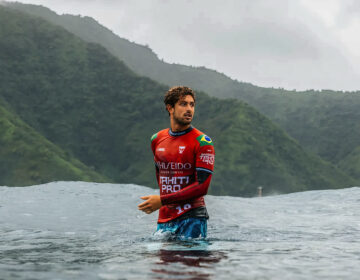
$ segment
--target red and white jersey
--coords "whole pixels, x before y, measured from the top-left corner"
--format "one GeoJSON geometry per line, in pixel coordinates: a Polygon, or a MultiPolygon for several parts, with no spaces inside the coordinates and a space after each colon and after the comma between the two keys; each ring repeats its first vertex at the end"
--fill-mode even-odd
{"type": "Polygon", "coordinates": [[[161,223],[167,222],[178,217],[192,209],[205,205],[203,196],[206,194],[211,180],[211,175],[214,169],[214,159],[215,155],[214,148],[211,138],[195,128],[191,127],[186,130],[179,132],[173,132],[169,129],[162,130],[152,136],[151,141],[151,146],[157,171],[157,179],[160,190],[160,195],[163,206],[160,208],[158,222],[161,223]],[[197,170],[208,172],[210,174],[204,182],[198,182],[197,177],[197,170]]]}

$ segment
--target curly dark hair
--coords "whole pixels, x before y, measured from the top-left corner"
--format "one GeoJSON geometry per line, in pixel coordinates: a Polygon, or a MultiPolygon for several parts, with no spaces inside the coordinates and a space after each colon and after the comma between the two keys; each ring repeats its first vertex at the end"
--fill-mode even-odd
{"type": "Polygon", "coordinates": [[[176,86],[171,88],[165,93],[164,100],[165,106],[169,104],[172,107],[174,107],[177,102],[182,98],[188,95],[192,96],[195,102],[195,93],[191,88],[184,86],[176,86]]]}

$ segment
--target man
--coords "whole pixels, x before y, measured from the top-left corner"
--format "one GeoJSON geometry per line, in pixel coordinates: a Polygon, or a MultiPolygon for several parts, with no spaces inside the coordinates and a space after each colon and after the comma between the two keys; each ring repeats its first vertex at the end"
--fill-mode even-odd
{"type": "Polygon", "coordinates": [[[165,105],[170,117],[170,124],[171,128],[162,130],[152,136],[151,141],[151,146],[154,156],[158,184],[160,188],[160,195],[153,195],[141,197],[145,201],[138,205],[139,210],[149,214],[159,209],[158,225],[157,229],[162,232],[169,231],[177,238],[184,239],[201,237],[205,238],[207,233],[207,223],[208,215],[203,196],[207,194],[211,179],[214,167],[214,147],[211,139],[200,131],[190,125],[193,118],[195,109],[195,94],[192,89],[182,86],[171,88],[166,94],[164,100],[165,105]]]}

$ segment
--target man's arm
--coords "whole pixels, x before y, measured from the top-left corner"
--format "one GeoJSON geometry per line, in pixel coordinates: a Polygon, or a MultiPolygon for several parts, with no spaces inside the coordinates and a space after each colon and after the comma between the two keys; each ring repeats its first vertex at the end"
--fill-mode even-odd
{"type": "Polygon", "coordinates": [[[161,200],[159,195],[152,195],[148,196],[144,196],[140,198],[144,200],[146,200],[145,201],[138,205],[138,209],[148,214],[149,214],[161,208],[162,206],[161,200]]]}
{"type": "MultiPolygon", "coordinates": [[[[146,200],[145,201],[138,205],[138,209],[148,214],[149,214],[161,208],[162,204],[161,203],[160,196],[158,195],[151,195],[147,196],[139,197],[144,200],[146,200]]],[[[151,149],[155,157],[156,139],[159,133],[155,133],[151,138],[151,149]]],[[[156,178],[159,185],[159,169],[156,163],[155,162],[156,178]]]]}
{"type": "Polygon", "coordinates": [[[165,205],[193,199],[206,195],[211,181],[212,175],[212,171],[198,168],[196,172],[196,181],[192,184],[191,184],[180,190],[174,193],[159,196],[161,200],[162,205],[165,205]]]}
{"type": "Polygon", "coordinates": [[[159,184],[159,179],[160,181],[159,174],[159,168],[155,162],[156,179],[157,179],[158,186],[159,184]]]}
{"type": "MultiPolygon", "coordinates": [[[[139,197],[144,200],[146,200],[145,201],[138,205],[138,209],[148,214],[149,214],[161,208],[162,204],[159,195],[151,195],[147,196],[139,197]]],[[[157,181],[159,184],[159,169],[155,162],[156,176],[157,181]]]]}
{"type": "Polygon", "coordinates": [[[210,184],[211,178],[211,174],[212,174],[210,170],[203,170],[197,169],[197,181],[190,185],[175,193],[160,196],[158,195],[153,195],[141,197],[141,199],[146,200],[142,203],[138,205],[138,209],[148,214],[149,214],[161,208],[161,206],[168,204],[184,201],[196,198],[207,194],[207,191],[210,184]]]}
{"type": "Polygon", "coordinates": [[[199,142],[199,144],[195,157],[196,163],[195,162],[196,170],[196,178],[195,182],[176,192],[168,194],[161,195],[161,201],[163,205],[187,201],[206,195],[210,184],[214,167],[215,153],[213,144],[211,138],[205,135],[202,135],[195,139],[199,142]]]}

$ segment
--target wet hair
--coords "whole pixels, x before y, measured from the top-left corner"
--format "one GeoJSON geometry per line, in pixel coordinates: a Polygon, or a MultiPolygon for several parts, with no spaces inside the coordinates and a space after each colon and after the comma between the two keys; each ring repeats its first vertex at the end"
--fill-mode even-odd
{"type": "Polygon", "coordinates": [[[165,93],[164,100],[165,106],[169,104],[172,107],[174,107],[177,102],[182,98],[188,95],[192,96],[195,103],[195,93],[191,88],[184,86],[176,86],[171,88],[165,93]]]}

